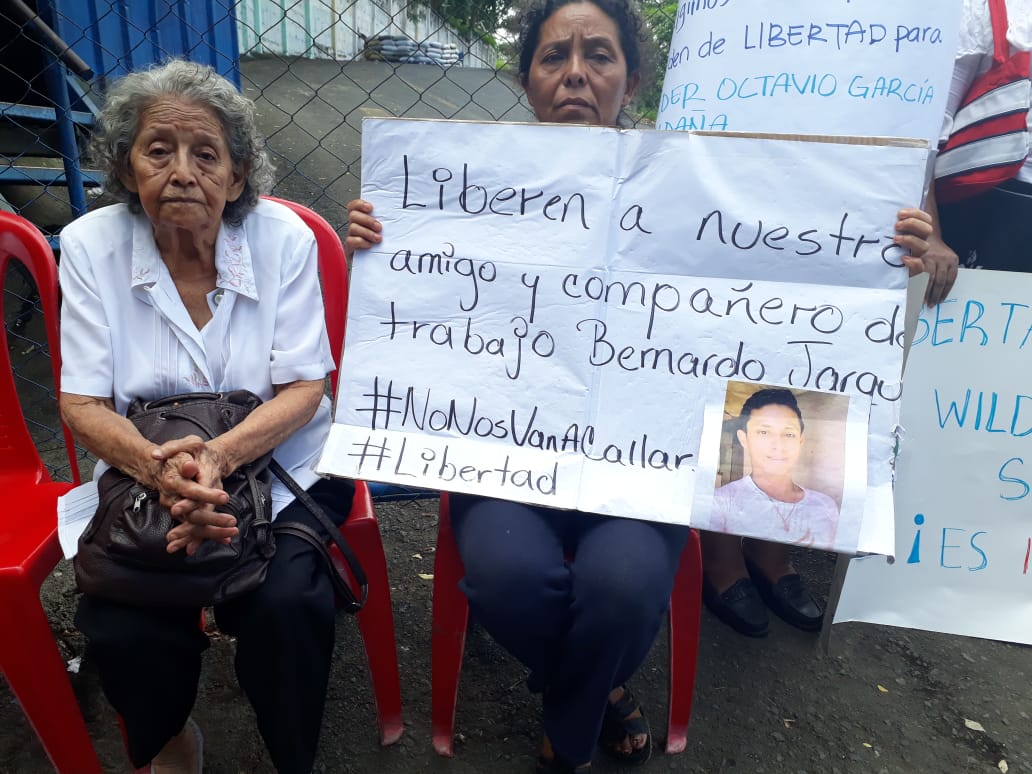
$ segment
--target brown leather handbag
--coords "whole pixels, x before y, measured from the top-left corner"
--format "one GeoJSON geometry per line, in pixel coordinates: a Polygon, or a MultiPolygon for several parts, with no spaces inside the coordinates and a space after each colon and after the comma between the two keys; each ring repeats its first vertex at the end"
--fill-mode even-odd
{"type": "MultiPolygon", "coordinates": [[[[239,532],[228,544],[206,540],[192,557],[184,551],[168,554],[166,534],[178,523],[160,503],[158,493],[113,467],[103,473],[98,482],[99,504],[91,523],[80,537],[74,563],[77,586],[81,592],[126,604],[163,607],[197,607],[218,604],[255,589],[263,582],[275,549],[275,533],[287,533],[308,541],[323,556],[339,600],[347,612],[358,612],[367,596],[366,576],[353,552],[327,515],[272,457],[271,452],[235,470],[221,482],[230,501],[218,510],[235,515],[239,532]],[[342,570],[335,565],[321,535],[296,521],[278,525],[271,521],[271,476],[274,472],[317,518],[339,548],[360,590],[357,598],[342,570]]],[[[145,437],[158,444],[193,434],[208,441],[237,425],[262,402],[258,396],[244,389],[221,393],[187,393],[151,401],[133,400],[126,416],[145,437]]]]}

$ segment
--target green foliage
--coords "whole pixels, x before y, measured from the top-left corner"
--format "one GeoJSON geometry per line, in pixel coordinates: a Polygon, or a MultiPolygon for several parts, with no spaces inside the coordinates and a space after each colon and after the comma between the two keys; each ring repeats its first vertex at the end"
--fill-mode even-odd
{"type": "MultiPolygon", "coordinates": [[[[498,48],[500,53],[499,70],[506,62],[511,65],[517,54],[511,41],[495,40],[495,33],[500,29],[508,30],[511,38],[515,39],[513,11],[519,6],[521,0],[414,0],[421,4],[430,7],[445,18],[451,26],[461,34],[479,38],[498,48]]],[[[677,12],[678,0],[639,0],[641,11],[655,41],[656,52],[655,71],[652,78],[645,77],[649,85],[639,93],[636,106],[638,112],[643,119],[654,120],[658,111],[669,48],[677,12]]]]}
{"type": "Polygon", "coordinates": [[[639,93],[637,101],[637,110],[642,118],[654,121],[658,112],[671,40],[673,34],[678,5],[677,0],[639,0],[643,16],[651,31],[656,44],[656,56],[654,77],[648,85],[639,93]]]}
{"type": "Polygon", "coordinates": [[[494,44],[494,34],[510,11],[516,4],[516,0],[416,0],[417,2],[430,7],[447,20],[449,24],[461,34],[478,38],[494,44]]]}

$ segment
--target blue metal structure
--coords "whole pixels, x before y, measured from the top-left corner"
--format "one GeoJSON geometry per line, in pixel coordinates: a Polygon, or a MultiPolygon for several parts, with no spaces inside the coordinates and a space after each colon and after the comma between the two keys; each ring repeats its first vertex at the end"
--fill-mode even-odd
{"type": "Polygon", "coordinates": [[[59,35],[94,71],[102,90],[109,80],[174,56],[209,65],[240,87],[239,58],[234,0],[40,0],[50,6],[46,12],[40,11],[59,35]]]}
{"type": "MultiPolygon", "coordinates": [[[[15,40],[3,47],[6,56],[1,69],[7,85],[0,97],[0,130],[5,141],[0,149],[0,183],[66,187],[73,218],[87,212],[86,189],[103,183],[96,174],[82,168],[79,151],[92,129],[97,107],[110,80],[175,56],[206,63],[240,87],[236,17],[233,0],[37,0],[34,8],[22,0],[10,0],[13,9],[5,24],[14,28],[15,40]],[[61,158],[64,169],[56,169],[31,161],[36,156],[61,158]]],[[[57,246],[56,234],[50,233],[51,244],[57,246]]]]}

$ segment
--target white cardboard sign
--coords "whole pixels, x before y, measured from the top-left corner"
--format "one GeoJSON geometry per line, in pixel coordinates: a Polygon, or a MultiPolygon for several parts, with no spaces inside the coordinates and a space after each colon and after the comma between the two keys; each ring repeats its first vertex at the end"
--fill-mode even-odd
{"type": "Polygon", "coordinates": [[[926,139],[933,148],[939,137],[957,43],[962,0],[798,0],[773,4],[764,0],[681,0],[675,21],[657,123],[659,129],[905,136],[926,139]]]}
{"type": "Polygon", "coordinates": [[[1032,644],[1032,496],[1032,390],[1029,386],[1032,358],[1032,275],[962,269],[949,299],[934,309],[923,311],[908,358],[902,407],[902,435],[896,486],[897,535],[894,564],[874,555],[851,560],[834,621],[863,621],[1032,644]]]}
{"type": "Polygon", "coordinates": [[[896,210],[918,199],[927,152],[921,148],[635,131],[593,127],[369,119],[363,125],[363,194],[384,226],[384,242],[354,260],[347,336],[334,424],[317,468],[324,473],[502,497],[555,507],[681,523],[689,522],[707,407],[723,403],[729,379],[856,395],[871,403],[862,496],[843,547],[892,550],[891,459],[902,355],[899,338],[907,277],[891,238],[896,210]]]}

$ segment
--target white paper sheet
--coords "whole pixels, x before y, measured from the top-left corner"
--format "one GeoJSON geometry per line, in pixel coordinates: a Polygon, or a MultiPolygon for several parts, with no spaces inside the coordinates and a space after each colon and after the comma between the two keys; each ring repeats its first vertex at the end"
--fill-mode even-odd
{"type": "Polygon", "coordinates": [[[775,4],[760,0],[681,0],[675,21],[657,123],[659,129],[904,136],[925,139],[934,147],[939,137],[957,45],[962,0],[794,0],[775,4]]]}
{"type": "Polygon", "coordinates": [[[78,539],[87,527],[95,512],[99,501],[97,485],[93,480],[72,489],[58,499],[57,510],[59,540],[65,559],[72,559],[77,552],[78,539]]]}
{"type": "Polygon", "coordinates": [[[720,399],[729,378],[864,396],[870,406],[862,525],[847,545],[873,551],[892,551],[891,458],[900,378],[906,277],[891,237],[898,207],[918,201],[927,152],[921,148],[625,131],[604,128],[376,119],[363,124],[363,194],[384,226],[384,243],[357,255],[353,266],[347,338],[333,429],[317,467],[320,472],[489,495],[566,508],[680,523],[689,522],[706,402],[720,399]]]}
{"type": "Polygon", "coordinates": [[[1027,381],[1032,369],[1032,277],[1026,274],[962,270],[949,299],[934,310],[923,309],[908,360],[902,404],[902,434],[895,495],[898,518],[895,562],[889,565],[883,557],[855,558],[850,564],[834,620],[838,622],[856,620],[1032,644],[1032,510],[1032,454],[1028,453],[1032,430],[1032,395],[1027,381]]]}

